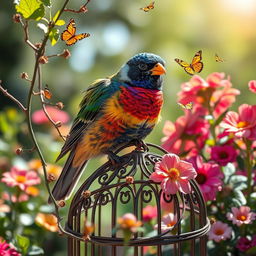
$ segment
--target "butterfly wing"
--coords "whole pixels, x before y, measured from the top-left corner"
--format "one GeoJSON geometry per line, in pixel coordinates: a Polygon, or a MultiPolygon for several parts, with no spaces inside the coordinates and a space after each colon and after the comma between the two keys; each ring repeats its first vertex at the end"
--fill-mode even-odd
{"type": "Polygon", "coordinates": [[[182,107],[183,109],[190,110],[193,108],[193,102],[190,102],[186,104],[185,105],[179,102],[178,101],[178,105],[182,107]]]}
{"type": "Polygon", "coordinates": [[[195,73],[199,73],[201,72],[203,68],[203,64],[201,60],[202,60],[202,51],[200,51],[202,50],[198,51],[195,55],[192,60],[191,67],[194,71],[195,73]]]}
{"type": "Polygon", "coordinates": [[[176,58],[175,60],[180,66],[184,68],[184,69],[188,74],[193,75],[195,73],[193,69],[190,64],[180,59],[176,58]]]}
{"type": "Polygon", "coordinates": [[[156,2],[153,2],[151,3],[147,6],[139,9],[142,10],[145,12],[147,12],[153,9],[154,9],[154,3],[156,2]]]}
{"type": "Polygon", "coordinates": [[[68,25],[67,24],[67,29],[62,32],[61,37],[62,40],[67,42],[69,40],[75,35],[76,29],[74,19],[70,19],[70,21],[68,25]]]}
{"type": "Polygon", "coordinates": [[[224,59],[223,59],[216,54],[215,55],[215,61],[218,62],[224,62],[224,59]]]}
{"type": "Polygon", "coordinates": [[[75,44],[78,40],[81,40],[85,38],[90,36],[90,34],[88,33],[83,33],[81,34],[75,35],[71,37],[71,38],[66,41],[66,45],[70,46],[71,45],[75,44]]]}

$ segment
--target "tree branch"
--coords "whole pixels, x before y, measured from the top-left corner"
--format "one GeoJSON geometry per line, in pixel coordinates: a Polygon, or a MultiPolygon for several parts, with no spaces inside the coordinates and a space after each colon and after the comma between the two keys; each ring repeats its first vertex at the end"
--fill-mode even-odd
{"type": "Polygon", "coordinates": [[[0,90],[5,96],[9,98],[18,105],[20,109],[24,112],[27,112],[27,110],[19,100],[14,97],[14,96],[9,93],[8,93],[7,89],[4,89],[1,85],[2,81],[0,79],[0,90]]]}

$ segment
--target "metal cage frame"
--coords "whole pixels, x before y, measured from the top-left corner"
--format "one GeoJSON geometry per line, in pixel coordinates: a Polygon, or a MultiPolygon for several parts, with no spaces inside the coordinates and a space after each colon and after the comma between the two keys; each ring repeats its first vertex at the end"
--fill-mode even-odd
{"type": "MultiPolygon", "coordinates": [[[[153,255],[175,255],[179,256],[183,255],[183,247],[191,256],[200,255],[207,255],[206,246],[207,239],[206,235],[210,228],[210,223],[207,217],[206,206],[200,190],[195,180],[190,181],[192,192],[189,194],[184,194],[180,192],[175,195],[168,195],[163,192],[159,184],[148,179],[153,170],[155,163],[161,160],[163,154],[169,153],[162,148],[153,144],[147,144],[148,150],[135,149],[120,156],[122,165],[113,165],[110,160],[98,168],[80,187],[76,193],[71,203],[65,228],[65,231],[69,233],[68,242],[68,256],[75,256],[88,255],[97,256],[110,255],[114,256],[119,255],[123,255],[124,241],[121,233],[111,231],[116,228],[120,207],[128,207],[130,211],[140,220],[142,220],[142,210],[145,204],[153,202],[157,208],[157,229],[149,236],[141,232],[134,233],[128,244],[130,248],[130,255],[138,256],[149,255],[144,253],[144,247],[149,246],[155,246],[156,253],[153,255]],[[161,198],[168,204],[172,204],[174,213],[177,219],[176,223],[171,229],[162,233],[161,226],[161,216],[163,212],[161,208],[161,198]],[[83,227],[88,219],[96,227],[89,240],[84,240],[83,227]],[[102,228],[103,222],[103,216],[109,220],[106,224],[111,228],[106,233],[102,228]],[[169,249],[173,254],[165,254],[169,249]]],[[[122,150],[126,150],[127,146],[123,146],[114,153],[119,154],[122,150]]]]}

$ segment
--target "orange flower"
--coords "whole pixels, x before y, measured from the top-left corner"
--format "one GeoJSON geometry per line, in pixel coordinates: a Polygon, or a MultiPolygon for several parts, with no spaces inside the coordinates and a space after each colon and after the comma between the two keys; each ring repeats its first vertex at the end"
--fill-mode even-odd
{"type": "Polygon", "coordinates": [[[30,187],[27,187],[25,192],[29,195],[31,196],[35,196],[34,197],[39,195],[39,189],[37,187],[33,186],[28,186],[30,187]]]}
{"type": "Polygon", "coordinates": [[[42,166],[41,160],[39,159],[32,159],[32,160],[28,162],[28,166],[30,170],[31,169],[35,171],[39,171],[37,170],[40,169],[42,166]]]}
{"type": "Polygon", "coordinates": [[[48,230],[52,232],[57,232],[59,230],[57,222],[57,218],[52,214],[50,214],[38,213],[35,219],[35,222],[39,225],[48,230]]]}
{"type": "Polygon", "coordinates": [[[63,168],[57,165],[48,164],[47,167],[47,173],[54,176],[56,179],[58,178],[61,172],[62,169],[63,168]]]}
{"type": "Polygon", "coordinates": [[[86,222],[84,227],[83,238],[86,240],[90,239],[90,236],[93,232],[95,228],[94,225],[87,221],[86,222]]]}
{"type": "Polygon", "coordinates": [[[127,213],[125,214],[117,220],[118,224],[119,224],[121,229],[128,230],[132,232],[137,232],[137,228],[141,226],[142,224],[142,222],[141,221],[137,221],[137,219],[134,214],[130,213],[127,213]]]}

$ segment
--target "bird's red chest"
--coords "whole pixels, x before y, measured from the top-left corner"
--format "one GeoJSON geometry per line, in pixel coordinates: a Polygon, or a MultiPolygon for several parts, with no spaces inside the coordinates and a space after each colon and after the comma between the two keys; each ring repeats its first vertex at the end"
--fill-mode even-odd
{"type": "Polygon", "coordinates": [[[163,95],[162,91],[145,89],[137,87],[133,87],[129,88],[125,87],[121,87],[121,93],[119,97],[119,104],[123,107],[124,111],[129,113],[135,117],[142,120],[149,119],[147,118],[153,119],[157,118],[161,110],[163,103],[163,95]]]}

